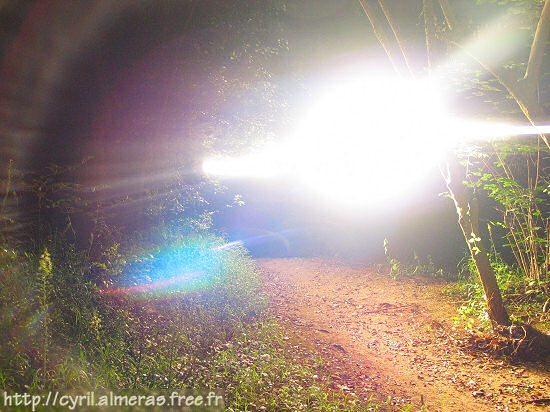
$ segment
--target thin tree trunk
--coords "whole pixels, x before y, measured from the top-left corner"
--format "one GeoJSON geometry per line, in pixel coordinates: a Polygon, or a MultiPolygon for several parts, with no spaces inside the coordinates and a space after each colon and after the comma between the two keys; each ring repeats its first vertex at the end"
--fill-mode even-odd
{"type": "Polygon", "coordinates": [[[401,74],[405,73],[402,61],[402,57],[399,53],[403,51],[398,48],[396,48],[394,43],[387,31],[386,25],[379,20],[375,7],[371,4],[369,0],[358,0],[373,29],[373,31],[380,45],[382,46],[396,73],[401,74]]]}
{"type": "Polygon", "coordinates": [[[479,220],[478,209],[476,199],[473,199],[469,190],[463,183],[464,177],[464,169],[455,157],[447,161],[447,170],[444,175],[448,189],[454,201],[458,216],[458,222],[469,248],[471,255],[479,274],[487,300],[489,317],[493,324],[504,325],[510,325],[510,320],[503,303],[501,293],[498,285],[479,231],[479,220]]]}
{"type": "Polygon", "coordinates": [[[393,34],[398,47],[401,52],[404,61],[410,75],[413,76],[413,72],[412,67],[409,60],[403,43],[398,33],[398,29],[396,24],[395,24],[388,6],[384,0],[378,0],[381,9],[390,27],[393,34]]]}
{"type": "MultiPolygon", "coordinates": [[[[496,68],[492,66],[480,56],[473,54],[458,42],[452,39],[452,33],[456,28],[451,29],[451,36],[446,40],[451,44],[459,48],[468,55],[488,72],[493,75],[498,82],[506,89],[520,108],[527,119],[533,126],[544,124],[548,121],[548,114],[538,100],[537,93],[537,88],[540,81],[540,75],[543,57],[546,43],[550,34],[550,0],[546,0],[541,13],[533,41],[531,45],[530,53],[524,77],[520,79],[515,78],[514,73],[504,68],[496,68]]],[[[550,141],[547,136],[541,134],[540,137],[549,149],[550,147],[550,141]]],[[[448,3],[443,0],[442,7],[446,8],[448,13],[452,13],[448,3]]]]}
{"type": "MultiPolygon", "coordinates": [[[[496,278],[480,236],[477,209],[468,189],[463,183],[465,176],[465,170],[454,156],[447,164],[447,172],[443,173],[449,191],[454,201],[458,216],[458,222],[467,243],[481,280],[487,300],[489,316],[493,324],[504,325],[510,325],[510,320],[503,303],[501,293],[497,283],[496,278]]],[[[434,0],[423,0],[423,8],[428,62],[428,66],[432,66],[438,51],[435,33],[435,19],[434,0]]],[[[382,22],[378,21],[375,14],[367,0],[358,0],[366,14],[373,28],[378,39],[391,61],[395,63],[387,45],[387,37],[380,36],[382,22]]],[[[451,8],[445,0],[441,5],[450,28],[455,25],[451,8]]]]}
{"type": "Polygon", "coordinates": [[[436,55],[436,37],[435,33],[436,29],[436,21],[433,0],[423,0],[423,8],[424,24],[425,32],[426,52],[427,58],[428,68],[431,68],[434,64],[434,58],[436,55]]]}
{"type": "Polygon", "coordinates": [[[448,26],[450,30],[456,30],[457,25],[456,18],[448,2],[448,0],[439,0],[439,3],[446,21],[447,25],[448,26]]]}

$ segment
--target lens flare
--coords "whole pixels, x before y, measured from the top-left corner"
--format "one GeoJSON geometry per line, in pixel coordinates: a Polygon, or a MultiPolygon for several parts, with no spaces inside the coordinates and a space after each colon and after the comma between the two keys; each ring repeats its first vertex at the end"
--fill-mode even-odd
{"type": "Polygon", "coordinates": [[[285,148],[281,146],[270,146],[258,152],[253,153],[240,157],[236,162],[234,158],[222,158],[206,160],[203,164],[203,169],[207,174],[234,177],[266,178],[279,176],[285,173],[291,165],[286,162],[287,157],[284,152],[285,148]]]}
{"type": "Polygon", "coordinates": [[[140,294],[147,292],[158,294],[164,294],[176,291],[189,292],[202,290],[223,279],[224,275],[222,268],[227,255],[224,251],[218,248],[222,243],[218,238],[204,236],[190,236],[169,242],[162,247],[150,250],[127,263],[120,277],[121,281],[114,287],[103,288],[102,293],[107,295],[130,294],[140,294]]]}
{"type": "Polygon", "coordinates": [[[274,239],[283,243],[289,249],[289,244],[286,234],[293,233],[293,228],[279,232],[267,232],[263,234],[235,241],[223,243],[219,238],[190,237],[176,241],[160,250],[152,251],[137,258],[132,262],[128,263],[123,272],[121,284],[114,287],[107,287],[99,291],[105,295],[128,295],[139,296],[145,293],[153,293],[157,295],[165,295],[174,292],[193,292],[207,289],[214,284],[225,280],[227,275],[226,271],[222,269],[225,265],[226,259],[230,259],[232,250],[274,239]]]}
{"type": "Polygon", "coordinates": [[[450,150],[484,140],[501,139],[510,136],[550,133],[550,126],[519,126],[462,119],[452,116],[436,82],[425,80],[409,80],[384,77],[377,77],[367,80],[351,81],[331,87],[310,111],[292,138],[258,152],[240,157],[206,160],[203,166],[207,174],[220,176],[257,178],[287,175],[300,181],[331,200],[350,205],[380,204],[402,196],[413,189],[434,170],[450,150]]]}

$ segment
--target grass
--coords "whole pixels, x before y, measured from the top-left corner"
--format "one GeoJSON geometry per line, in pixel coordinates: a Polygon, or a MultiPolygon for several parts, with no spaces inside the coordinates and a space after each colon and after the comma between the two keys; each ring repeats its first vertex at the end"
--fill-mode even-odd
{"type": "MultiPolygon", "coordinates": [[[[407,263],[388,256],[386,240],[385,244],[387,264],[378,266],[378,272],[389,270],[389,275],[396,280],[411,276],[421,276],[449,281],[453,283],[443,288],[443,293],[461,302],[455,320],[455,328],[462,327],[468,330],[476,329],[483,331],[490,329],[491,325],[488,315],[485,294],[474,263],[470,256],[465,256],[460,263],[458,276],[447,272],[435,265],[429,255],[424,262],[415,254],[413,262],[407,263]]],[[[543,306],[550,297],[550,290],[548,281],[538,283],[528,278],[516,267],[507,264],[496,252],[493,246],[490,259],[501,292],[512,321],[517,320],[531,324],[542,331],[550,332],[550,313],[542,313],[543,306]]]]}
{"type": "MultiPolygon", "coordinates": [[[[534,325],[542,330],[550,330],[550,314],[541,312],[544,302],[550,297],[546,291],[519,271],[516,267],[508,265],[497,254],[491,254],[491,263],[507,309],[512,320],[517,320],[534,325]]],[[[487,312],[486,300],[481,282],[471,258],[465,256],[460,265],[460,274],[457,282],[446,287],[443,292],[449,296],[462,301],[462,305],[458,309],[459,314],[455,319],[455,327],[461,325],[468,329],[476,328],[482,330],[490,329],[490,323],[487,312]]]]}
{"type": "Polygon", "coordinates": [[[390,406],[366,400],[329,386],[328,373],[320,373],[326,366],[316,354],[288,337],[269,313],[267,299],[261,291],[261,280],[244,248],[225,248],[223,240],[211,235],[170,235],[162,241],[134,240],[131,245],[112,245],[94,260],[59,236],[54,236],[35,253],[24,253],[4,245],[0,250],[0,392],[36,394],[51,390],[80,394],[90,391],[167,391],[175,388],[218,390],[224,392],[226,411],[266,410],[277,411],[312,410],[324,411],[341,410],[357,411],[388,410],[390,406]],[[173,283],[162,282],[183,272],[201,274],[173,283]]]}

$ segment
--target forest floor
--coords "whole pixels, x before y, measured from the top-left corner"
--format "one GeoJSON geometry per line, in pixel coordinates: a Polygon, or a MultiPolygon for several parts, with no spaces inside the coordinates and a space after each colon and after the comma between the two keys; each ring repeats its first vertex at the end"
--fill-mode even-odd
{"type": "Polygon", "coordinates": [[[409,402],[417,406],[424,404],[430,411],[439,411],[550,410],[550,364],[510,361],[471,349],[468,333],[463,330],[453,330],[453,318],[457,316],[457,304],[440,292],[447,283],[421,277],[407,277],[397,281],[386,274],[380,274],[364,266],[354,266],[324,259],[261,259],[257,261],[275,315],[293,344],[300,345],[318,354],[328,364],[326,376],[319,375],[319,380],[327,380],[333,388],[343,390],[361,398],[374,394],[376,400],[384,402],[390,396],[394,405],[405,405],[409,402]]]}

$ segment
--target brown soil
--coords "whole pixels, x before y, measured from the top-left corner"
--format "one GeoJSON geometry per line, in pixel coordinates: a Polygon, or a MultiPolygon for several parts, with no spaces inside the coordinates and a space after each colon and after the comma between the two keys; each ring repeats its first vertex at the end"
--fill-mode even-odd
{"type": "Polygon", "coordinates": [[[418,406],[423,403],[432,411],[550,410],[550,364],[512,362],[493,357],[486,353],[472,350],[466,343],[469,339],[466,332],[453,330],[453,318],[457,316],[456,304],[441,294],[443,283],[424,278],[408,278],[398,281],[362,266],[353,266],[323,259],[292,259],[259,259],[257,265],[263,276],[265,288],[271,297],[274,312],[289,334],[299,337],[302,343],[318,352],[329,365],[332,385],[362,397],[371,394],[383,401],[390,395],[394,404],[411,402],[418,406]]]}

